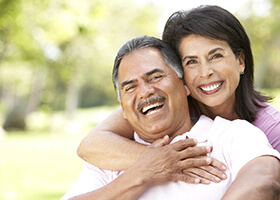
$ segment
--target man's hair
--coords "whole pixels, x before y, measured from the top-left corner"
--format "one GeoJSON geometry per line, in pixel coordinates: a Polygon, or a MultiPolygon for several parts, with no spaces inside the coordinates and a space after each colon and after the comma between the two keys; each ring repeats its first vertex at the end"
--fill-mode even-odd
{"type": "Polygon", "coordinates": [[[227,42],[237,58],[242,51],[245,57],[245,68],[244,75],[241,75],[239,84],[236,90],[235,105],[235,110],[240,117],[250,122],[254,121],[259,108],[265,107],[261,103],[271,99],[271,98],[262,95],[254,89],[254,66],[253,57],[251,49],[250,41],[243,27],[237,18],[225,9],[217,6],[201,6],[189,11],[179,11],[172,14],[166,23],[162,37],[164,42],[167,43],[179,54],[179,46],[183,38],[192,34],[227,42]]]}
{"type": "Polygon", "coordinates": [[[118,71],[120,63],[123,57],[129,54],[134,51],[149,47],[157,49],[161,54],[164,60],[165,64],[171,68],[176,74],[179,78],[183,78],[183,69],[179,58],[173,49],[169,47],[170,46],[165,43],[159,39],[154,37],[142,36],[143,37],[138,37],[131,40],[125,43],[119,50],[114,62],[113,72],[112,73],[113,81],[116,93],[117,93],[118,99],[120,102],[120,92],[118,75],[118,71]]]}

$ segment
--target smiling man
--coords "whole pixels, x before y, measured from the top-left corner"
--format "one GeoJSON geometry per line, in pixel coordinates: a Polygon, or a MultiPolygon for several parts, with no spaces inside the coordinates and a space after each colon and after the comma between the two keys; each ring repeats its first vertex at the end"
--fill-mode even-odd
{"type": "MultiPolygon", "coordinates": [[[[260,130],[243,120],[228,121],[218,117],[214,121],[202,115],[196,123],[192,121],[189,114],[188,99],[189,91],[182,81],[183,72],[176,54],[164,43],[160,40],[152,37],[140,37],[127,42],[120,50],[116,58],[113,71],[113,79],[115,88],[125,116],[135,131],[135,140],[141,143],[148,144],[152,143],[143,153],[137,162],[126,171],[111,171],[100,169],[86,162],[78,180],[62,199],[110,199],[174,199],[178,200],[183,199],[232,199],[268,199],[279,198],[273,191],[278,191],[269,174],[277,174],[279,167],[279,153],[270,147],[266,137],[260,130]],[[192,153],[196,147],[202,155],[208,152],[210,157],[220,160],[226,164],[228,168],[226,172],[228,178],[218,183],[212,183],[208,185],[196,184],[190,184],[183,182],[184,177],[181,172],[189,162],[194,162],[192,153]],[[170,171],[174,165],[178,165],[178,174],[174,177],[174,171],[170,171]],[[192,151],[180,151],[187,146],[191,147],[192,151]],[[213,146],[211,153],[209,146],[213,146]],[[187,140],[184,138],[197,138],[187,140]],[[250,140],[254,136],[254,141],[250,140]],[[171,144],[167,145],[170,140],[171,144]]],[[[206,165],[212,163],[207,156],[201,165],[206,165]]]]}
{"type": "Polygon", "coordinates": [[[188,89],[182,84],[182,80],[176,75],[172,69],[167,66],[159,51],[153,48],[144,48],[132,52],[123,58],[118,71],[118,75],[121,87],[120,90],[121,103],[125,116],[134,129],[142,139],[148,142],[152,142],[168,134],[171,140],[176,136],[190,130],[192,123],[190,119],[187,103],[187,97],[189,93],[188,89]]]}

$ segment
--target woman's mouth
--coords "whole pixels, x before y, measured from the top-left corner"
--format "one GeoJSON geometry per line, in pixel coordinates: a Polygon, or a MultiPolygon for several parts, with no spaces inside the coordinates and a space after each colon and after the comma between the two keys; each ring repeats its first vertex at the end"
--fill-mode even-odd
{"type": "Polygon", "coordinates": [[[221,87],[223,83],[223,81],[218,81],[220,82],[214,82],[207,84],[200,85],[199,88],[203,93],[208,94],[212,94],[218,91],[221,87]]]}

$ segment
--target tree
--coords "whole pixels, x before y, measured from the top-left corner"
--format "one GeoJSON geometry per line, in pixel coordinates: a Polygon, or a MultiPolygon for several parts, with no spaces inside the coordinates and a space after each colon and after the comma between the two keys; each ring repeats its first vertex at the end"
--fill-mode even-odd
{"type": "Polygon", "coordinates": [[[74,1],[44,0],[12,1],[7,0],[1,1],[0,10],[0,32],[1,36],[0,43],[0,84],[2,101],[1,103],[7,116],[4,128],[15,128],[24,129],[26,116],[41,106],[49,110],[66,109],[67,116],[71,118],[75,112],[77,106],[87,107],[110,102],[116,102],[111,79],[111,71],[114,58],[117,51],[124,42],[136,36],[145,35],[155,35],[157,19],[159,15],[153,5],[137,5],[132,1],[116,0],[74,1]],[[17,115],[18,121],[14,122],[17,115]]]}
{"type": "Polygon", "coordinates": [[[280,2],[277,0],[265,0],[261,5],[262,10],[257,10],[253,1],[249,2],[249,4],[244,6],[239,13],[241,17],[243,23],[248,33],[252,43],[252,48],[254,53],[255,63],[255,67],[256,83],[258,87],[265,88],[280,88],[280,81],[279,77],[280,73],[280,67],[279,69],[280,61],[279,51],[280,41],[280,28],[279,24],[280,18],[280,2]],[[242,13],[246,13],[248,16],[242,18],[242,13]]]}

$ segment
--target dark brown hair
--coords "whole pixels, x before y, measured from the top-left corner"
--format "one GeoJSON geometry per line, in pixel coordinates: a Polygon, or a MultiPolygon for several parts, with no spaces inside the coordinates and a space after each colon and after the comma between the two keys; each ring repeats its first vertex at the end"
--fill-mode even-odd
{"type": "Polygon", "coordinates": [[[227,42],[237,58],[241,52],[244,54],[245,60],[245,70],[243,75],[241,75],[239,84],[236,90],[235,109],[238,115],[243,119],[245,119],[250,122],[253,122],[256,118],[259,108],[265,107],[262,102],[270,100],[271,98],[263,95],[254,89],[254,64],[250,41],[243,27],[237,18],[225,9],[217,6],[201,6],[189,11],[179,11],[172,14],[166,23],[162,37],[163,41],[167,43],[176,50],[177,54],[179,55],[178,48],[182,39],[187,36],[193,34],[227,42]]]}

